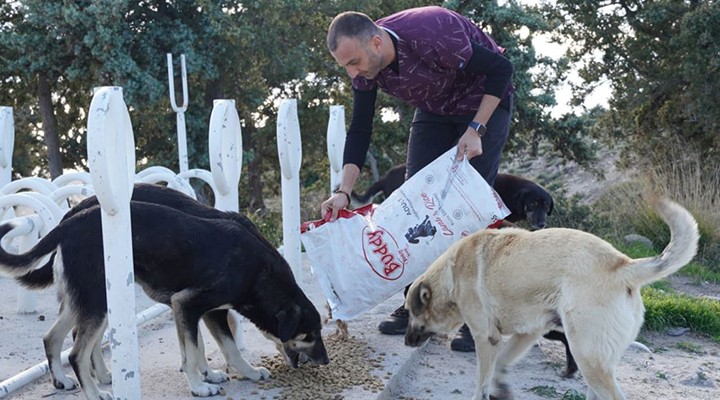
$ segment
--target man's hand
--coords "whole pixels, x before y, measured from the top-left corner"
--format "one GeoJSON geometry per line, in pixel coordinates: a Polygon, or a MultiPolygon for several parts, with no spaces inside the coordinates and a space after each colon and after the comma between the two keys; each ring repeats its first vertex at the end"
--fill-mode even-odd
{"type": "Polygon", "coordinates": [[[321,216],[325,219],[329,221],[336,221],[339,210],[346,208],[349,204],[349,198],[345,193],[339,192],[334,194],[328,199],[321,204],[321,216]],[[327,218],[329,213],[329,219],[327,218]]]}
{"type": "Polygon", "coordinates": [[[456,157],[457,161],[461,161],[465,155],[469,161],[471,158],[481,155],[483,151],[482,146],[482,141],[480,137],[474,129],[468,127],[466,131],[460,139],[458,143],[458,151],[456,157]]]}

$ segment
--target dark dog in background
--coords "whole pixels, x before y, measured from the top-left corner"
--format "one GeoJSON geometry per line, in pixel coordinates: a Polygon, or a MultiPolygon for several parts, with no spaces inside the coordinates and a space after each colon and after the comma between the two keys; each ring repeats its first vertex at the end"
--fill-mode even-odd
{"type": "Polygon", "coordinates": [[[351,194],[351,196],[356,203],[365,204],[371,202],[373,198],[382,192],[385,198],[386,198],[404,183],[406,172],[406,165],[405,163],[395,166],[388,170],[384,176],[370,186],[364,194],[357,194],[354,190],[351,194]]]}
{"type": "Polygon", "coordinates": [[[526,219],[533,229],[541,229],[546,227],[546,217],[551,214],[554,207],[554,202],[552,196],[543,188],[539,185],[527,179],[515,175],[499,173],[497,176],[493,187],[503,200],[512,213],[505,220],[511,222],[517,222],[526,219]]]}
{"type": "MultiPolygon", "coordinates": [[[[511,214],[504,219],[512,223],[527,220],[533,229],[541,229],[547,226],[546,217],[551,214],[554,207],[553,197],[539,185],[527,179],[514,175],[500,172],[496,177],[493,187],[511,212],[511,214]]],[[[385,199],[405,182],[406,164],[401,164],[392,168],[380,179],[372,185],[364,194],[358,195],[353,190],[352,195],[353,200],[363,204],[370,201],[382,191],[385,199]]],[[[567,365],[564,377],[571,377],[577,372],[578,368],[569,347],[565,333],[558,331],[552,331],[543,336],[547,339],[561,341],[565,346],[567,361],[567,365]]]]}
{"type": "MultiPolygon", "coordinates": [[[[236,309],[273,341],[291,367],[296,368],[301,355],[319,364],[327,364],[329,360],[321,336],[321,320],[318,312],[297,284],[287,263],[251,222],[239,214],[219,211],[201,204],[181,193],[156,185],[137,185],[134,191],[131,206],[135,279],[153,300],[172,306],[179,337],[182,367],[194,396],[210,396],[222,393],[217,383],[228,380],[226,372],[210,370],[199,335],[198,322],[202,318],[221,349],[227,363],[243,375],[253,380],[269,378],[269,371],[262,367],[256,368],[245,361],[237,349],[227,317],[229,308],[236,309]]],[[[60,389],[73,389],[78,385],[67,377],[59,366],[61,345],[69,330],[74,328],[77,333],[69,359],[87,399],[111,399],[111,394],[99,390],[92,377],[91,368],[100,383],[110,383],[110,376],[99,352],[99,339],[107,325],[100,210],[95,197],[82,202],[30,251],[20,255],[10,255],[0,248],[0,269],[30,288],[44,288],[57,280],[62,307],[59,318],[43,339],[54,385],[60,389]],[[53,254],[51,261],[37,269],[33,268],[48,254],[53,254]]],[[[0,237],[13,228],[10,223],[0,226],[0,237]]]]}

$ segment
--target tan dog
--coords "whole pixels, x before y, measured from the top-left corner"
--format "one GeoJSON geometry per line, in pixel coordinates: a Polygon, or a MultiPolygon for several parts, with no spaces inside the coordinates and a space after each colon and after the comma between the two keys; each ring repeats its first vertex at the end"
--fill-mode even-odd
{"type": "Polygon", "coordinates": [[[614,371],[623,353],[637,336],[644,319],[644,308],[640,292],[641,287],[675,272],[691,260],[696,253],[699,236],[696,222],[690,213],[674,202],[667,200],[653,200],[654,208],[671,229],[671,241],[660,256],[633,260],[592,234],[570,229],[554,228],[530,232],[522,229],[483,230],[460,240],[439,257],[420,278],[416,279],[409,290],[405,306],[410,311],[410,322],[405,338],[406,345],[418,346],[433,334],[454,332],[465,322],[469,326],[476,344],[478,375],[474,399],[489,400],[491,392],[497,399],[511,399],[512,395],[504,377],[505,368],[524,354],[543,334],[552,329],[564,329],[580,370],[588,383],[587,400],[616,400],[625,398],[615,379],[614,371]],[[501,352],[502,335],[511,335],[501,352]]]}

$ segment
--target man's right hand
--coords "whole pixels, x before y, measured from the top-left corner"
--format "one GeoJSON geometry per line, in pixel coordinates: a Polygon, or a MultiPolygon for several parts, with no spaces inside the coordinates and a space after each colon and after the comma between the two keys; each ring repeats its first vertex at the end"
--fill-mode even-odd
{"type": "Polygon", "coordinates": [[[338,192],[333,194],[332,196],[321,204],[321,216],[326,220],[331,221],[335,221],[337,217],[339,211],[349,206],[349,200],[347,195],[343,193],[338,192]]]}

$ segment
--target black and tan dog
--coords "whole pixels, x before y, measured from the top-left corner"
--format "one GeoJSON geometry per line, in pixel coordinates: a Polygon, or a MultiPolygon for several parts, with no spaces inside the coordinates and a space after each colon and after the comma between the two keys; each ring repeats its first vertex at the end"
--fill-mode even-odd
{"type": "Polygon", "coordinates": [[[697,251],[699,236],[697,225],[691,213],[670,200],[653,200],[654,208],[670,228],[671,241],[659,256],[633,260],[598,237],[582,231],[559,228],[530,231],[515,228],[479,231],[458,241],[434,262],[424,274],[414,281],[408,293],[405,306],[409,311],[409,323],[405,338],[407,345],[418,346],[434,333],[454,332],[463,322],[468,325],[475,341],[478,370],[475,400],[488,400],[491,394],[498,399],[510,399],[512,395],[504,376],[506,367],[519,358],[548,330],[563,328],[578,365],[588,385],[587,400],[620,400],[625,398],[615,379],[614,370],[624,352],[637,336],[644,319],[644,308],[640,290],[642,286],[674,273],[691,260],[697,251]],[[504,335],[511,336],[503,347],[502,340],[504,335]]]}
{"type": "MultiPolygon", "coordinates": [[[[224,372],[211,370],[207,365],[199,338],[198,324],[201,317],[218,343],[228,364],[244,376],[255,380],[270,377],[266,368],[254,368],[239,354],[227,318],[228,309],[234,309],[246,317],[276,344],[292,367],[296,367],[301,354],[320,365],[329,361],[321,336],[321,322],[319,313],[297,284],[286,261],[260,234],[250,221],[236,213],[221,212],[201,204],[178,192],[155,185],[139,185],[135,189],[131,206],[135,279],[151,299],[171,306],[178,331],[183,369],[194,396],[211,396],[221,393],[220,383],[229,379],[224,372]]],[[[72,389],[77,386],[60,369],[60,345],[71,328],[76,330],[75,342],[69,358],[82,390],[88,399],[111,399],[112,395],[99,389],[91,376],[91,362],[100,383],[109,383],[110,378],[99,351],[99,340],[107,324],[101,221],[96,198],[84,201],[32,249],[25,254],[11,255],[0,248],[0,271],[15,277],[21,284],[33,288],[47,287],[57,279],[62,308],[60,316],[44,339],[54,385],[59,388],[72,389]],[[35,270],[45,256],[54,253],[52,261],[35,270]]],[[[14,227],[11,223],[0,226],[0,238],[14,227]]]]}
{"type": "Polygon", "coordinates": [[[500,173],[496,178],[493,187],[512,213],[504,219],[510,222],[518,222],[526,219],[533,229],[541,229],[546,227],[547,223],[547,216],[552,214],[554,206],[554,202],[552,197],[544,188],[532,181],[515,175],[500,173]]]}

